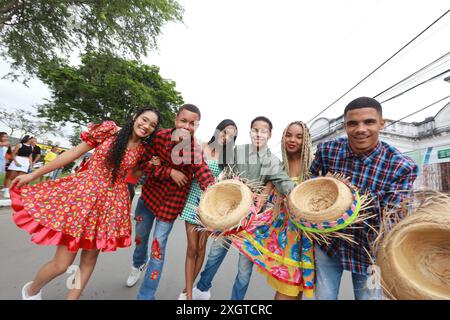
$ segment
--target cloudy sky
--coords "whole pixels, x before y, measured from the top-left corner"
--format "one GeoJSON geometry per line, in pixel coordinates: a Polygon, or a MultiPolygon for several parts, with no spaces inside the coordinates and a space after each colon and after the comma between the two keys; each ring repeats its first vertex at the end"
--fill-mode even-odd
{"type": "MultiPolygon", "coordinates": [[[[240,132],[238,143],[249,142],[249,125],[252,118],[264,114],[275,123],[271,144],[276,148],[282,131],[289,122],[295,120],[308,121],[377,67],[450,8],[449,0],[418,1],[358,0],[319,0],[311,1],[289,0],[183,0],[179,2],[185,7],[184,24],[167,24],[159,41],[159,50],[142,59],[145,63],[159,65],[163,77],[174,80],[185,101],[200,106],[203,116],[197,135],[202,140],[208,139],[218,122],[225,118],[231,118],[237,122],[240,132]]],[[[388,87],[450,51],[450,14],[447,15],[382,68],[320,116],[332,118],[340,116],[349,101],[361,95],[374,96],[388,87]]],[[[383,105],[385,118],[397,119],[426,106],[450,94],[450,83],[444,82],[443,76],[383,105]]],[[[30,108],[50,95],[44,84],[36,80],[31,82],[29,89],[18,83],[0,80],[0,106],[30,108]]],[[[448,56],[427,73],[408,85],[384,96],[379,100],[384,100],[405,89],[450,68],[450,57],[448,56]]],[[[450,99],[407,119],[405,121],[420,121],[437,113],[450,99]]],[[[6,63],[0,63],[0,74],[6,73],[8,68],[6,63]]],[[[63,145],[67,142],[60,138],[63,145]]]]}

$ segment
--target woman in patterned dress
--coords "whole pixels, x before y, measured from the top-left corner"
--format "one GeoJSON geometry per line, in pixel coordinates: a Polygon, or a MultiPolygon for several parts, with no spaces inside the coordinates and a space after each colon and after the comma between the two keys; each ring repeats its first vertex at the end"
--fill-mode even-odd
{"type": "Polygon", "coordinates": [[[124,127],[120,128],[112,121],[106,121],[100,124],[90,124],[87,131],[81,133],[82,143],[61,155],[53,161],[32,173],[18,177],[13,181],[11,194],[14,222],[21,228],[33,234],[32,241],[39,245],[57,245],[55,256],[39,270],[33,281],[26,284],[22,290],[22,298],[28,300],[41,300],[41,289],[52,280],[66,271],[76,258],[77,252],[81,249],[80,265],[66,298],[78,300],[94,269],[100,251],[115,251],[117,247],[128,247],[131,243],[130,201],[125,180],[127,171],[137,165],[142,159],[159,123],[159,113],[150,107],[137,111],[124,127]],[[94,148],[96,148],[87,168],[69,176],[31,186],[25,185],[47,173],[72,162],[94,148]]]}
{"type": "MultiPolygon", "coordinates": [[[[185,264],[185,272],[186,286],[184,291],[179,295],[179,300],[192,300],[192,296],[193,284],[202,267],[204,260],[207,240],[209,234],[206,232],[200,232],[195,229],[199,224],[197,216],[197,209],[201,198],[202,192],[196,180],[194,180],[191,187],[186,203],[180,218],[185,221],[186,231],[188,243],[185,264]]],[[[206,162],[214,176],[216,177],[222,172],[223,164],[227,162],[223,160],[227,150],[233,150],[233,146],[237,136],[237,127],[234,121],[226,119],[219,123],[215,130],[214,134],[208,143],[203,144],[203,152],[206,162]]]]}
{"type": "MultiPolygon", "coordinates": [[[[263,193],[270,194],[268,202],[274,206],[259,214],[252,225],[243,232],[243,241],[233,241],[239,250],[248,257],[258,266],[258,270],[266,275],[268,284],[276,290],[275,300],[292,300],[299,299],[303,296],[312,297],[314,293],[314,284],[315,278],[314,265],[313,244],[290,220],[285,198],[274,190],[270,182],[263,193]]],[[[309,168],[312,160],[310,136],[308,128],[303,122],[297,121],[289,124],[283,133],[281,146],[284,168],[295,183],[299,183],[309,178],[309,168]]]]}

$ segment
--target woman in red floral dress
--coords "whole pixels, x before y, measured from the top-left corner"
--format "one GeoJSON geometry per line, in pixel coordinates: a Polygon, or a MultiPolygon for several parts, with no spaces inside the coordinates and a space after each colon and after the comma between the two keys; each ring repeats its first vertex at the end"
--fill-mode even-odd
{"type": "Polygon", "coordinates": [[[41,288],[53,279],[64,273],[73,262],[79,249],[82,249],[80,265],[66,299],[78,299],[86,285],[93,271],[100,251],[115,251],[117,247],[128,247],[131,243],[130,199],[125,181],[127,172],[144,160],[147,146],[156,131],[159,121],[159,114],[155,109],[146,108],[136,112],[127,124],[121,129],[112,121],[106,121],[98,125],[90,124],[87,131],[81,133],[82,143],[61,155],[53,161],[32,173],[18,177],[12,182],[11,195],[14,221],[21,228],[33,234],[32,241],[38,245],[57,245],[55,257],[40,269],[33,281],[26,284],[22,290],[22,298],[29,300],[41,300],[41,288]],[[96,148],[87,168],[67,177],[30,186],[24,185],[55,169],[70,163],[94,148],[96,148]]]}

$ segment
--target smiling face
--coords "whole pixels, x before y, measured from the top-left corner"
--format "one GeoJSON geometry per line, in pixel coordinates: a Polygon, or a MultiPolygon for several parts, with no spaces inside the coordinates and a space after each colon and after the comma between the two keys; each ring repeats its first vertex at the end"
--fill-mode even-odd
{"type": "Polygon", "coordinates": [[[199,125],[199,122],[200,118],[198,114],[194,112],[192,112],[186,109],[184,109],[176,116],[175,121],[175,127],[179,136],[180,137],[184,139],[193,136],[199,125]]]}
{"type": "Polygon", "coordinates": [[[296,124],[291,124],[293,125],[290,125],[286,132],[285,137],[285,145],[286,151],[288,155],[295,154],[299,154],[301,150],[303,142],[303,129],[300,125],[296,124]]]}
{"type": "Polygon", "coordinates": [[[270,126],[267,122],[263,121],[255,121],[252,126],[250,134],[251,138],[252,145],[257,148],[262,149],[266,147],[268,143],[268,141],[271,137],[271,133],[270,126]]]}
{"type": "Polygon", "coordinates": [[[137,117],[136,118],[134,122],[133,129],[134,133],[138,138],[143,139],[147,137],[152,134],[155,130],[158,124],[159,119],[158,118],[157,114],[151,111],[145,111],[137,117]]]}
{"type": "Polygon", "coordinates": [[[381,116],[376,109],[368,107],[368,108],[353,109],[348,111],[344,118],[344,125],[352,151],[357,154],[363,154],[368,152],[375,148],[379,140],[379,134],[385,123],[381,116]]]}

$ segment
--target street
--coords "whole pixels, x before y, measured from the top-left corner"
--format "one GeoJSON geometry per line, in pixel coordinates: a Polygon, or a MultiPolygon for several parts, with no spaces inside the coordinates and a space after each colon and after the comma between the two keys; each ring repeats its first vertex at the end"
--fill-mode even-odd
{"type": "MultiPolygon", "coordinates": [[[[30,235],[15,225],[11,217],[12,211],[9,207],[2,207],[0,211],[0,236],[2,275],[0,279],[0,299],[21,299],[21,288],[26,282],[31,281],[40,267],[51,259],[56,249],[52,246],[38,246],[30,241],[30,235]]],[[[133,247],[119,249],[115,252],[101,253],[95,270],[82,297],[85,300],[94,300],[135,299],[140,283],[131,288],[126,287],[125,282],[130,270],[133,247]]],[[[186,245],[186,238],[184,222],[177,220],[168,241],[164,269],[157,295],[157,299],[170,300],[177,299],[179,294],[184,287],[184,264],[186,245]]],[[[234,278],[236,274],[238,253],[235,249],[231,249],[216,276],[211,291],[211,299],[218,300],[226,300],[230,298],[234,278]]],[[[266,284],[265,277],[254,268],[252,279],[245,299],[258,300],[273,300],[274,290],[266,284]]],[[[56,300],[64,299],[66,291],[66,283],[71,274],[65,274],[55,279],[43,289],[43,299],[56,300]]],[[[340,299],[354,299],[350,274],[345,271],[341,288],[340,299]]],[[[135,208],[137,197],[133,204],[133,209],[135,208]]],[[[210,244],[212,240],[208,241],[208,249],[210,244]]]]}

